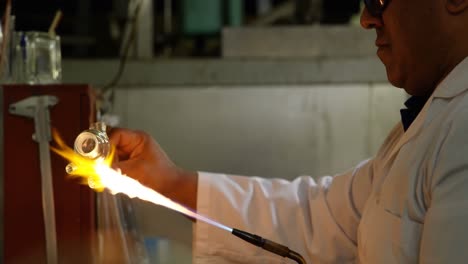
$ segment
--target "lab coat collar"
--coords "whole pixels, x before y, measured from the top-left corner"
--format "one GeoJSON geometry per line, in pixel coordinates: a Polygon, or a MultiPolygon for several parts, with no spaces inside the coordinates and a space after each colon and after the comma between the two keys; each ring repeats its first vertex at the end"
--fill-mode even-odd
{"type": "Polygon", "coordinates": [[[458,64],[441,83],[437,87],[434,92],[434,98],[451,98],[456,96],[462,93],[468,89],[468,56],[463,61],[458,64]]]}
{"type": "Polygon", "coordinates": [[[423,127],[425,122],[428,110],[430,107],[434,98],[451,98],[456,96],[467,90],[468,90],[468,57],[467,57],[453,69],[450,73],[438,86],[430,98],[428,99],[423,108],[418,115],[409,128],[402,136],[398,142],[393,148],[388,156],[384,162],[384,167],[388,164],[404,145],[414,137],[419,134],[423,127]]]}

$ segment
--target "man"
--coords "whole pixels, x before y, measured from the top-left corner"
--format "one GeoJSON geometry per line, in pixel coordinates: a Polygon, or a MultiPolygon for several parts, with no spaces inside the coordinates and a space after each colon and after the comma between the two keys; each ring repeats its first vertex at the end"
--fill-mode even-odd
{"type": "MultiPolygon", "coordinates": [[[[115,163],[125,173],[171,198],[227,225],[250,231],[285,244],[304,255],[309,263],[466,263],[468,258],[468,183],[468,35],[465,31],[468,24],[468,0],[365,0],[366,7],[361,16],[361,25],[367,29],[376,29],[378,56],[385,65],[389,81],[395,86],[403,88],[413,97],[407,102],[408,109],[402,110],[403,121],[395,126],[374,158],[363,162],[345,174],[320,178],[316,183],[311,177],[301,177],[291,182],[185,171],[175,166],[151,137],[144,133],[117,128],[110,137],[117,148],[120,161],[115,163]]],[[[244,243],[224,232],[200,223],[195,223],[195,263],[283,263],[281,259],[244,243]]]]}

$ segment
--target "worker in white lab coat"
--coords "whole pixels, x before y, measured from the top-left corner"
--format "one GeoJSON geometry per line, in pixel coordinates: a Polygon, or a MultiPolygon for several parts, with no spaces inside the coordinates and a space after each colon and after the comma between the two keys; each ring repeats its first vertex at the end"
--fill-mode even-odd
{"type": "MultiPolygon", "coordinates": [[[[373,264],[396,263],[468,263],[468,35],[466,31],[468,23],[468,0],[365,0],[366,6],[361,17],[362,27],[376,30],[377,36],[378,55],[385,66],[389,81],[395,86],[403,88],[413,97],[406,103],[408,109],[402,110],[402,122],[395,125],[375,157],[362,162],[354,168],[341,175],[323,177],[316,181],[309,177],[301,177],[293,181],[277,180],[187,171],[175,166],[151,137],[145,133],[116,128],[111,134],[111,140],[117,147],[120,160],[116,164],[125,173],[167,196],[205,215],[231,226],[249,231],[287,245],[300,253],[311,263],[360,263],[373,264]]],[[[195,223],[194,263],[284,263],[286,260],[243,242],[227,233],[202,223],[195,223]]]]}

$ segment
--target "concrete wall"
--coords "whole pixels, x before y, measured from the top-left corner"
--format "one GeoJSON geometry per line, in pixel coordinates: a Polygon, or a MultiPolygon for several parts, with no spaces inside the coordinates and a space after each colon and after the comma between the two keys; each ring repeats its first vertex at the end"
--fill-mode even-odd
{"type": "Polygon", "coordinates": [[[224,58],[285,58],[289,59],[293,58],[301,60],[308,58],[344,58],[348,57],[359,58],[375,55],[375,32],[363,29],[359,26],[339,25],[313,26],[292,26],[256,27],[240,27],[224,28],[222,34],[223,43],[222,52],[224,58]]]}
{"type": "MultiPolygon", "coordinates": [[[[315,176],[338,173],[373,155],[390,129],[399,119],[399,112],[406,95],[399,89],[386,85],[354,84],[316,85],[285,85],[263,86],[259,85],[213,86],[133,87],[129,89],[117,89],[115,111],[121,118],[123,126],[145,130],[152,134],[177,164],[188,169],[292,179],[305,174],[315,176]]],[[[191,263],[191,223],[183,217],[168,210],[143,203],[136,203],[136,211],[144,235],[168,238],[169,245],[168,263],[191,263]]]]}

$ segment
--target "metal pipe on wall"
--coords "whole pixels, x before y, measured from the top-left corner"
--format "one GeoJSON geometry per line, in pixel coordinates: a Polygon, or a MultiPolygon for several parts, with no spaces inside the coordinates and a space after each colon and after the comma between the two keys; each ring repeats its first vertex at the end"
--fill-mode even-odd
{"type": "Polygon", "coordinates": [[[164,0],[164,33],[167,34],[171,34],[172,32],[172,0],[164,0]]]}
{"type": "Polygon", "coordinates": [[[153,0],[139,0],[142,1],[141,5],[141,9],[138,15],[135,19],[137,19],[136,51],[136,57],[139,58],[149,59],[153,57],[154,30],[154,21],[153,4],[153,0]]]}

